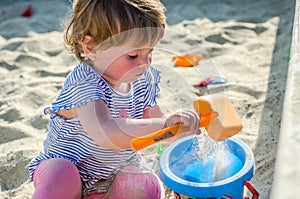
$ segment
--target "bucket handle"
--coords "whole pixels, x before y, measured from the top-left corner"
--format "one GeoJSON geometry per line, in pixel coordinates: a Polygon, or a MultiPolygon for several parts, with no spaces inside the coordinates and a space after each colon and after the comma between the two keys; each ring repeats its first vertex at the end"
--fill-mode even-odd
{"type": "MultiPolygon", "coordinates": [[[[249,181],[244,181],[243,183],[248,189],[252,194],[252,198],[250,199],[258,199],[259,197],[259,193],[249,181]]],[[[244,199],[248,199],[248,197],[244,197],[244,199]]]]}
{"type": "MultiPolygon", "coordinates": [[[[251,199],[255,199],[258,199],[259,197],[259,193],[249,181],[244,181],[243,183],[248,189],[252,194],[252,198],[251,199]]],[[[223,195],[228,199],[233,199],[232,197],[228,195],[223,195]]],[[[247,196],[243,197],[243,199],[250,199],[249,196],[248,198],[247,196]]]]}

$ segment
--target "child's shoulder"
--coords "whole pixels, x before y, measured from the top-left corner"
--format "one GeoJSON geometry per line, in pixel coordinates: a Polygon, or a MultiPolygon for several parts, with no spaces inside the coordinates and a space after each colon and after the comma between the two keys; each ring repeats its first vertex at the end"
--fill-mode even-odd
{"type": "Polygon", "coordinates": [[[95,75],[96,73],[94,69],[88,64],[84,62],[80,62],[70,73],[68,76],[76,76],[78,78],[84,78],[91,75],[95,75]]]}
{"type": "Polygon", "coordinates": [[[152,81],[156,82],[160,80],[160,73],[161,73],[156,67],[152,66],[151,65],[145,73],[144,76],[146,80],[146,81],[150,82],[148,81],[152,82],[152,81]]]}
{"type": "Polygon", "coordinates": [[[152,65],[150,65],[147,71],[147,72],[154,73],[160,73],[160,70],[154,66],[152,65]]]}
{"type": "Polygon", "coordinates": [[[96,72],[91,66],[86,63],[82,62],[80,62],[68,75],[66,78],[65,83],[65,85],[76,84],[87,81],[93,81],[96,79],[94,78],[99,79],[99,75],[96,72]]]}

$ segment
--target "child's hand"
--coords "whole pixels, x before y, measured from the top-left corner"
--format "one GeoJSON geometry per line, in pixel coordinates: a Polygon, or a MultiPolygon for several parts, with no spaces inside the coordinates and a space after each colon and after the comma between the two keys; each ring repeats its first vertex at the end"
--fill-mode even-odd
{"type": "Polygon", "coordinates": [[[181,124],[180,130],[181,129],[185,131],[185,137],[186,135],[195,134],[199,134],[201,133],[199,129],[200,125],[200,120],[199,116],[197,112],[193,110],[182,110],[184,111],[177,112],[173,114],[165,116],[166,120],[165,121],[165,127],[173,126],[173,125],[177,124],[181,124]]]}

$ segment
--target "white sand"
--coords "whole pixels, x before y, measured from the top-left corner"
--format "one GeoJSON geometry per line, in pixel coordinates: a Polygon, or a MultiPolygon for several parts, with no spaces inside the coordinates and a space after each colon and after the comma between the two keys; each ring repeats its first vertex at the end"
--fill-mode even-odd
{"type": "MultiPolygon", "coordinates": [[[[247,2],[230,0],[221,2],[216,0],[163,0],[166,6],[169,27],[165,38],[159,45],[155,53],[154,64],[162,70],[162,80],[159,101],[166,112],[174,111],[182,107],[191,108],[195,97],[206,93],[225,92],[232,101],[244,124],[243,130],[236,136],[248,144],[254,152],[256,167],[256,171],[251,182],[260,193],[260,198],[265,199],[270,197],[281,117],[282,102],[284,95],[294,12],[294,1],[267,0],[263,1],[256,0],[247,2]],[[203,53],[204,58],[196,68],[174,68],[171,58],[175,54],[182,54],[197,52],[203,53]],[[228,82],[224,85],[210,86],[206,88],[196,89],[191,86],[199,82],[209,75],[222,75],[228,78],[228,82]]],[[[64,50],[60,28],[60,22],[67,10],[67,1],[57,0],[48,1],[42,0],[17,1],[11,0],[2,0],[0,4],[0,152],[0,198],[30,198],[33,192],[33,185],[27,181],[28,177],[27,169],[29,160],[42,151],[48,117],[43,115],[43,108],[48,105],[55,97],[63,83],[65,77],[78,62],[64,50]],[[33,6],[33,15],[27,19],[19,16],[29,4],[33,6]]],[[[147,160],[150,168],[153,164],[152,160],[147,160]]]]}

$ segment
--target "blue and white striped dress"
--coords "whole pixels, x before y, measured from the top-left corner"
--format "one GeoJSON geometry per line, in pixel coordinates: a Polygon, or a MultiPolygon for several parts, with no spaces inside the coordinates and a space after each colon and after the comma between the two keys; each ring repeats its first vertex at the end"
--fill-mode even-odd
{"type": "Polygon", "coordinates": [[[156,105],[156,98],[159,91],[158,84],[160,80],[160,72],[151,65],[142,77],[131,84],[131,89],[128,93],[124,94],[117,92],[111,88],[103,78],[89,65],[85,63],[80,63],[67,77],[63,87],[60,93],[54,101],[51,106],[45,109],[45,113],[49,113],[49,108],[51,111],[47,137],[44,143],[44,152],[31,160],[29,167],[31,181],[34,170],[41,161],[52,158],[64,158],[69,160],[76,165],[80,173],[83,186],[83,191],[84,195],[88,195],[94,192],[106,192],[113,178],[118,170],[129,164],[139,164],[140,159],[140,155],[131,149],[119,150],[117,155],[113,149],[105,149],[98,146],[89,136],[84,130],[78,118],[66,119],[55,114],[62,109],[67,109],[84,105],[89,101],[102,99],[107,105],[113,117],[118,119],[120,110],[126,110],[128,118],[132,118],[141,119],[146,107],[152,107],[156,105]]]}

